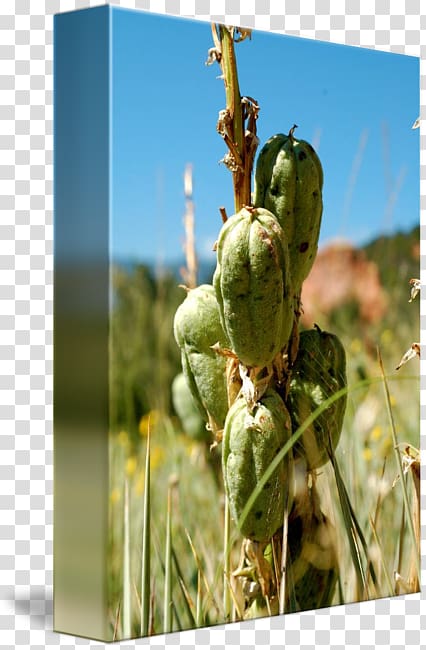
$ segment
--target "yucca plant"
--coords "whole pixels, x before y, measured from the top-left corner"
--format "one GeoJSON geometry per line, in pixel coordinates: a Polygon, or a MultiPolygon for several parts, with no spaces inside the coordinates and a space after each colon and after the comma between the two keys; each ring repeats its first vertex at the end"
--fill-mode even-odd
{"type": "MultiPolygon", "coordinates": [[[[230,218],[221,210],[224,222],[217,241],[217,264],[213,281],[218,307],[217,326],[222,325],[225,343],[216,340],[216,326],[197,317],[202,308],[175,314],[175,331],[182,353],[184,375],[210,418],[209,404],[202,398],[202,387],[208,385],[215,402],[220,401],[220,390],[205,367],[188,363],[187,350],[193,345],[191,333],[202,330],[207,345],[226,360],[228,410],[223,428],[212,427],[222,444],[224,485],[232,517],[243,540],[239,565],[233,573],[241,594],[234,594],[227,565],[224,588],[227,612],[231,594],[245,617],[331,605],[334,600],[340,577],[335,529],[322,507],[323,496],[317,485],[317,474],[325,463],[330,464],[355,577],[355,599],[365,599],[380,594],[375,564],[370,558],[368,544],[350,498],[334,451],[340,439],[347,399],[346,354],[338,337],[317,327],[301,333],[298,323],[301,311],[301,289],[315,259],[322,216],[322,188],[324,176],[320,160],[310,144],[295,137],[295,124],[288,133],[272,136],[260,151],[255,172],[255,192],[251,193],[251,174],[258,141],[256,131],[259,106],[254,99],[240,95],[234,44],[250,35],[248,31],[216,24],[212,27],[214,46],[209,52],[208,64],[219,63],[225,83],[226,108],[220,112],[217,129],[229,149],[222,160],[233,175],[235,214],[230,218]]],[[[396,439],[391,406],[387,399],[394,444],[396,439]]],[[[404,504],[407,509],[407,495],[402,479],[404,504]]],[[[373,524],[373,533],[379,547],[381,543],[373,524]]],[[[387,392],[387,381],[381,365],[384,386],[387,392]]],[[[387,566],[384,573],[390,585],[387,566]]]]}

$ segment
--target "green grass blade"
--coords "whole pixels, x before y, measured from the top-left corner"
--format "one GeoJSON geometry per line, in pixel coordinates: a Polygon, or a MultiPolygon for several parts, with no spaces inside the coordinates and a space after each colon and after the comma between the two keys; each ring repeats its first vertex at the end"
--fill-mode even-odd
{"type": "Polygon", "coordinates": [[[403,504],[401,511],[401,521],[399,529],[400,533],[398,543],[398,549],[396,561],[397,573],[401,575],[403,560],[404,552],[404,541],[405,537],[404,533],[405,529],[405,509],[403,504]]]}
{"type": "Polygon", "coordinates": [[[137,586],[134,581],[135,580],[132,580],[132,584],[134,597],[136,601],[139,612],[140,610],[141,602],[139,596],[138,589],[137,591],[137,586]]]}
{"type": "Polygon", "coordinates": [[[204,624],[204,620],[202,608],[202,593],[201,582],[202,582],[200,569],[197,574],[197,590],[196,613],[196,626],[201,628],[204,624]]]}
{"type": "Polygon", "coordinates": [[[167,633],[172,631],[173,619],[173,610],[172,606],[173,602],[172,593],[172,542],[171,519],[171,495],[172,489],[169,485],[167,500],[167,512],[166,535],[165,561],[164,564],[165,569],[164,586],[164,619],[163,632],[167,633]]]}
{"type": "Polygon", "coordinates": [[[150,607],[151,597],[150,591],[151,571],[150,563],[151,553],[151,539],[151,495],[150,491],[151,487],[150,474],[150,426],[148,429],[145,466],[144,489],[142,551],[141,584],[140,630],[141,636],[147,636],[149,633],[150,607]]]}
{"type": "Polygon", "coordinates": [[[223,593],[224,619],[225,622],[230,622],[232,615],[232,597],[230,587],[230,514],[228,500],[225,495],[224,514],[224,551],[223,555],[224,559],[224,569],[223,578],[224,576],[223,593]]]}
{"type": "Polygon", "coordinates": [[[335,456],[331,455],[330,459],[332,464],[342,513],[345,530],[347,535],[352,562],[356,573],[359,601],[362,594],[368,595],[368,589],[361,560],[361,556],[356,534],[356,530],[352,515],[353,511],[351,506],[349,497],[340,472],[335,456]]]}
{"type": "Polygon", "coordinates": [[[383,363],[380,350],[378,350],[379,361],[382,377],[388,414],[390,422],[394,449],[399,475],[405,509],[408,514],[406,518],[416,560],[417,579],[420,585],[420,563],[417,544],[417,539],[413,520],[409,513],[411,512],[410,504],[408,496],[408,492],[404,473],[396,430],[391,403],[389,389],[387,379],[385,375],[383,363]]]}
{"type": "Polygon", "coordinates": [[[340,487],[344,493],[344,498],[347,504],[354,530],[358,536],[359,539],[369,566],[370,574],[374,585],[377,586],[377,578],[374,567],[370,559],[369,554],[368,546],[361,527],[356,516],[354,509],[351,502],[339,468],[337,462],[337,460],[331,447],[329,450],[329,457],[334,471],[338,471],[340,487]]]}
{"type": "Polygon", "coordinates": [[[213,592],[209,584],[206,576],[203,569],[201,560],[197,552],[194,544],[188,531],[185,530],[186,535],[191,549],[197,566],[198,571],[200,571],[201,576],[204,583],[208,598],[207,604],[211,602],[212,605],[215,609],[218,617],[220,614],[220,609],[217,603],[213,592]]]}
{"type": "Polygon", "coordinates": [[[369,554],[368,545],[365,538],[362,530],[348,496],[348,503],[354,527],[361,543],[365,556],[369,565],[369,569],[372,580],[374,585],[376,586],[378,582],[376,573],[373,565],[370,558],[369,554]]]}
{"type": "Polygon", "coordinates": [[[127,639],[131,637],[131,589],[130,566],[130,546],[129,497],[129,488],[127,478],[124,485],[124,536],[123,543],[124,547],[123,552],[123,593],[122,616],[122,630],[123,638],[127,639]]]}
{"type": "MultiPolygon", "coordinates": [[[[160,551],[161,546],[159,542],[159,536],[157,532],[153,526],[154,542],[154,548],[157,555],[158,560],[161,570],[164,579],[165,573],[165,566],[163,558],[161,554],[161,549],[160,551]]],[[[182,624],[174,601],[172,601],[173,618],[176,622],[177,629],[180,630],[184,629],[182,624]]],[[[173,546],[172,547],[172,557],[174,553],[173,546]]],[[[151,611],[153,611],[152,603],[151,605],[151,611]]],[[[151,616],[152,619],[152,613],[151,616]]]]}
{"type": "Polygon", "coordinates": [[[285,614],[285,596],[288,591],[287,570],[286,570],[288,562],[288,526],[290,503],[289,487],[287,484],[286,489],[285,508],[283,522],[282,544],[280,574],[279,577],[279,614],[285,614]]]}
{"type": "Polygon", "coordinates": [[[380,556],[382,561],[382,566],[385,578],[388,588],[389,592],[388,596],[392,596],[397,595],[394,588],[388,571],[384,559],[383,547],[379,538],[375,524],[372,518],[370,516],[370,523],[372,530],[374,539],[380,552],[380,556]]]}
{"type": "MultiPolygon", "coordinates": [[[[186,612],[188,616],[191,627],[196,627],[196,618],[194,615],[195,609],[194,604],[190,596],[189,590],[185,582],[181,568],[175,552],[172,547],[172,557],[178,578],[178,582],[183,596],[183,603],[184,603],[186,612]]],[[[179,624],[179,629],[182,629],[180,625],[179,624]]]]}
{"type": "Polygon", "coordinates": [[[119,627],[120,616],[121,610],[121,602],[119,602],[117,608],[115,615],[113,629],[113,636],[112,640],[113,642],[117,640],[117,636],[119,627]]]}

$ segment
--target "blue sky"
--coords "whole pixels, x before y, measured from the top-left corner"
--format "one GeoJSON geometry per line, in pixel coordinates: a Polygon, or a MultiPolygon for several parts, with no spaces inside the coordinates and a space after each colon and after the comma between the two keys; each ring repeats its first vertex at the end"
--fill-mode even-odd
{"type": "MultiPolygon", "coordinates": [[[[412,57],[255,31],[252,38],[236,46],[241,93],[254,97],[260,105],[258,135],[262,144],[274,133],[287,132],[295,122],[299,125],[295,135],[311,142],[319,153],[324,169],[324,208],[320,245],[338,237],[362,244],[382,233],[409,229],[419,223],[419,131],[411,128],[419,112],[419,59],[412,57]]],[[[201,258],[214,259],[211,248],[222,225],[218,207],[224,205],[232,215],[233,200],[231,174],[218,162],[227,150],[216,130],[217,114],[225,105],[223,81],[218,79],[219,65],[206,66],[207,51],[212,45],[211,26],[207,23],[113,8],[113,50],[112,174],[113,182],[113,256],[118,259],[174,261],[181,257],[184,208],[183,174],[187,162],[193,165],[197,252],[201,258]]]]}

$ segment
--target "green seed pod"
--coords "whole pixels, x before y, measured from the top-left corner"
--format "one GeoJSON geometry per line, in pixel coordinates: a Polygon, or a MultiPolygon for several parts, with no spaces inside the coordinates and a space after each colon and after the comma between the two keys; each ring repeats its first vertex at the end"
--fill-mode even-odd
{"type": "Polygon", "coordinates": [[[179,373],[173,380],[171,388],[173,406],[181,422],[184,432],[190,437],[195,440],[208,440],[210,435],[206,427],[205,419],[201,416],[200,412],[183,373],[179,373]]]}
{"type": "MultiPolygon", "coordinates": [[[[335,393],[346,386],[346,362],[344,348],[338,337],[317,328],[301,332],[297,357],[293,368],[287,405],[291,414],[293,431],[297,430],[311,414],[316,409],[335,393]]],[[[295,454],[305,458],[309,469],[316,469],[328,461],[327,447],[330,442],[334,451],[340,439],[347,399],[345,394],[328,406],[309,426],[295,445],[295,454]]]]}
{"type": "Polygon", "coordinates": [[[293,286],[295,293],[299,292],[303,283],[310,271],[316,256],[323,208],[322,198],[323,172],[320,160],[313,148],[307,141],[295,139],[292,128],[289,135],[278,134],[269,139],[260,152],[256,163],[254,205],[268,209],[276,216],[287,236],[293,286]]]}
{"type": "MultiPolygon", "coordinates": [[[[222,452],[222,462],[225,487],[228,498],[231,515],[237,524],[245,506],[250,496],[272,461],[280,451],[291,435],[291,422],[289,414],[282,400],[274,390],[269,388],[250,416],[244,397],[238,398],[230,408],[225,422],[222,452]]],[[[286,454],[266,483],[239,529],[243,536],[258,542],[264,542],[271,538],[278,528],[282,525],[286,494],[289,487],[289,456],[286,454]]]]}
{"type": "Polygon", "coordinates": [[[267,141],[259,153],[256,165],[255,174],[254,203],[255,207],[267,207],[276,216],[280,223],[285,228],[289,243],[293,236],[294,226],[293,214],[296,191],[296,159],[292,140],[289,136],[282,134],[276,134],[267,141]]]}
{"type": "Polygon", "coordinates": [[[217,265],[214,275],[213,281],[220,310],[222,324],[231,344],[232,349],[243,364],[247,366],[266,367],[289,340],[293,322],[293,305],[287,244],[283,231],[274,215],[264,209],[244,208],[228,219],[223,226],[219,235],[217,249],[217,265]]]}
{"type": "Polygon", "coordinates": [[[230,347],[221,325],[218,305],[214,289],[211,285],[202,285],[189,291],[184,301],[177,309],[174,320],[174,336],[181,350],[182,369],[192,394],[206,422],[209,413],[220,430],[223,426],[228,408],[226,382],[226,358],[214,351],[211,347],[217,343],[222,347],[230,347]]]}

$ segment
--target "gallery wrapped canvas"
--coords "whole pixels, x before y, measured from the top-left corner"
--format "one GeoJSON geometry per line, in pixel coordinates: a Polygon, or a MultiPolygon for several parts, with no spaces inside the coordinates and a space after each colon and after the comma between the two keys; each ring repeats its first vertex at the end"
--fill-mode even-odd
{"type": "Polygon", "coordinates": [[[259,32],[236,26],[198,22],[105,6],[55,15],[54,46],[55,126],[55,350],[54,361],[55,477],[54,611],[56,631],[111,641],[301,611],[419,591],[419,241],[418,131],[413,127],[418,105],[418,59],[259,32]]]}

